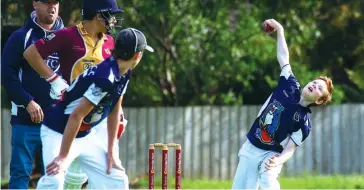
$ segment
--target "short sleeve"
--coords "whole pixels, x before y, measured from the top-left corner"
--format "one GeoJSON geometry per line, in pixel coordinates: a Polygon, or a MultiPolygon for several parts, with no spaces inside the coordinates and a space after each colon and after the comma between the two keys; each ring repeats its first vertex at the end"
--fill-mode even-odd
{"type": "Polygon", "coordinates": [[[281,71],[280,76],[282,76],[286,79],[287,79],[291,76],[293,76],[292,68],[291,68],[290,64],[285,64],[287,65],[283,66],[281,71]]]}
{"type": "Polygon", "coordinates": [[[97,79],[88,87],[83,96],[86,98],[95,105],[98,105],[105,96],[111,91],[112,87],[112,86],[111,82],[106,79],[97,79]]]}
{"type": "Polygon", "coordinates": [[[34,44],[42,58],[44,59],[50,55],[62,49],[65,49],[66,46],[68,41],[70,41],[67,36],[69,29],[63,29],[58,31],[57,31],[54,33],[50,34],[43,38],[35,42],[34,44]]]}
{"type": "Polygon", "coordinates": [[[295,143],[297,146],[301,146],[304,140],[309,136],[311,129],[311,121],[307,115],[306,116],[306,117],[299,121],[296,126],[297,126],[293,133],[292,132],[291,138],[295,143]]]}
{"type": "Polygon", "coordinates": [[[278,84],[278,89],[284,90],[284,92],[286,95],[287,96],[296,96],[297,90],[299,91],[300,87],[300,85],[299,83],[293,74],[291,68],[290,64],[283,66],[278,84]]]}

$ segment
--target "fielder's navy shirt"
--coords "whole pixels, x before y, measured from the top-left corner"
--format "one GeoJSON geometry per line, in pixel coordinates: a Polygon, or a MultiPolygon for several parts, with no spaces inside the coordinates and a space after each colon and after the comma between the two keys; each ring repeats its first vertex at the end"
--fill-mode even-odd
{"type": "Polygon", "coordinates": [[[51,129],[63,134],[70,115],[81,102],[82,98],[86,98],[96,106],[91,111],[83,120],[79,131],[76,137],[83,137],[90,133],[90,130],[108,116],[115,106],[121,96],[125,93],[131,74],[131,69],[123,75],[120,75],[118,66],[115,58],[111,56],[99,64],[91,67],[83,72],[80,76],[76,78],[65,92],[61,101],[53,105],[53,106],[49,114],[45,117],[44,124],[51,129]]]}

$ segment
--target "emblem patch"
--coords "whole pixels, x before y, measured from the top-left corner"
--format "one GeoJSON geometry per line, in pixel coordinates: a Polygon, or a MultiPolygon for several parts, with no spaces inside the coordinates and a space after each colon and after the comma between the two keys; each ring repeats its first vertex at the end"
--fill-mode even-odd
{"type": "Polygon", "coordinates": [[[280,117],[281,113],[284,109],[284,107],[278,101],[274,100],[273,102],[269,104],[263,113],[259,120],[259,127],[257,130],[256,134],[257,138],[259,138],[262,143],[267,144],[274,144],[274,139],[275,133],[277,130],[279,126],[280,122],[280,117]]]}

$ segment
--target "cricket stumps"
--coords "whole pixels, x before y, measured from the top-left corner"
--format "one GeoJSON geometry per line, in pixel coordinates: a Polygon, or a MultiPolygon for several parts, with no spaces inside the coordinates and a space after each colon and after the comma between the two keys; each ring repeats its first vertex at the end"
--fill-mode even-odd
{"type": "Polygon", "coordinates": [[[182,148],[180,144],[172,143],[165,144],[161,143],[155,143],[149,145],[149,171],[148,188],[150,189],[154,189],[155,169],[155,148],[161,147],[162,149],[162,189],[164,190],[168,189],[168,148],[170,147],[175,148],[176,155],[175,176],[175,189],[180,189],[181,187],[182,173],[182,148]]]}

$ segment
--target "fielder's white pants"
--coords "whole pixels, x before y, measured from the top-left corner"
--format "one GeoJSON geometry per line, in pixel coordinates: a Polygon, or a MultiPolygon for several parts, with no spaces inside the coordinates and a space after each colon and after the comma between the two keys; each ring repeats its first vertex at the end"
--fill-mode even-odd
{"type": "MultiPolygon", "coordinates": [[[[95,132],[95,135],[102,141],[107,148],[108,144],[108,137],[107,122],[107,118],[106,118],[97,125],[93,128],[95,132]]],[[[118,142],[119,142],[118,140],[117,142],[114,146],[115,150],[113,150],[118,152],[116,152],[118,155],[119,151],[119,146],[118,142]]]]}
{"type": "MultiPolygon", "coordinates": [[[[68,156],[65,162],[66,164],[66,168],[70,165],[73,160],[77,158],[79,162],[81,169],[87,174],[89,183],[94,189],[128,189],[129,184],[127,175],[126,175],[124,170],[112,168],[109,176],[106,172],[107,168],[107,148],[101,140],[93,132],[84,137],[74,139],[68,156]]],[[[63,136],[63,135],[51,129],[44,125],[41,125],[41,137],[43,148],[42,153],[44,166],[46,166],[54,160],[54,158],[58,156],[63,136]]],[[[37,189],[63,189],[65,173],[63,172],[56,175],[50,176],[46,174],[42,176],[37,185],[37,189]]]]}
{"type": "MultiPolygon", "coordinates": [[[[78,159],[75,159],[71,164],[68,169],[66,173],[65,181],[65,185],[64,188],[71,189],[81,189],[81,186],[87,181],[88,177],[82,170],[79,163],[78,159]]],[[[108,140],[107,123],[107,118],[106,118],[102,121],[96,126],[92,129],[95,131],[95,135],[102,141],[107,148],[108,144],[108,140]]],[[[114,145],[116,154],[119,154],[119,147],[118,142],[114,145]]],[[[93,189],[92,185],[88,182],[87,188],[89,189],[93,189]]]]}
{"type": "Polygon", "coordinates": [[[282,164],[269,171],[265,171],[265,163],[270,158],[274,156],[279,152],[269,151],[263,150],[255,147],[248,139],[242,146],[239,152],[239,163],[235,175],[232,187],[232,189],[259,189],[257,188],[271,190],[280,189],[280,185],[277,178],[280,172],[281,172],[282,164]]]}

